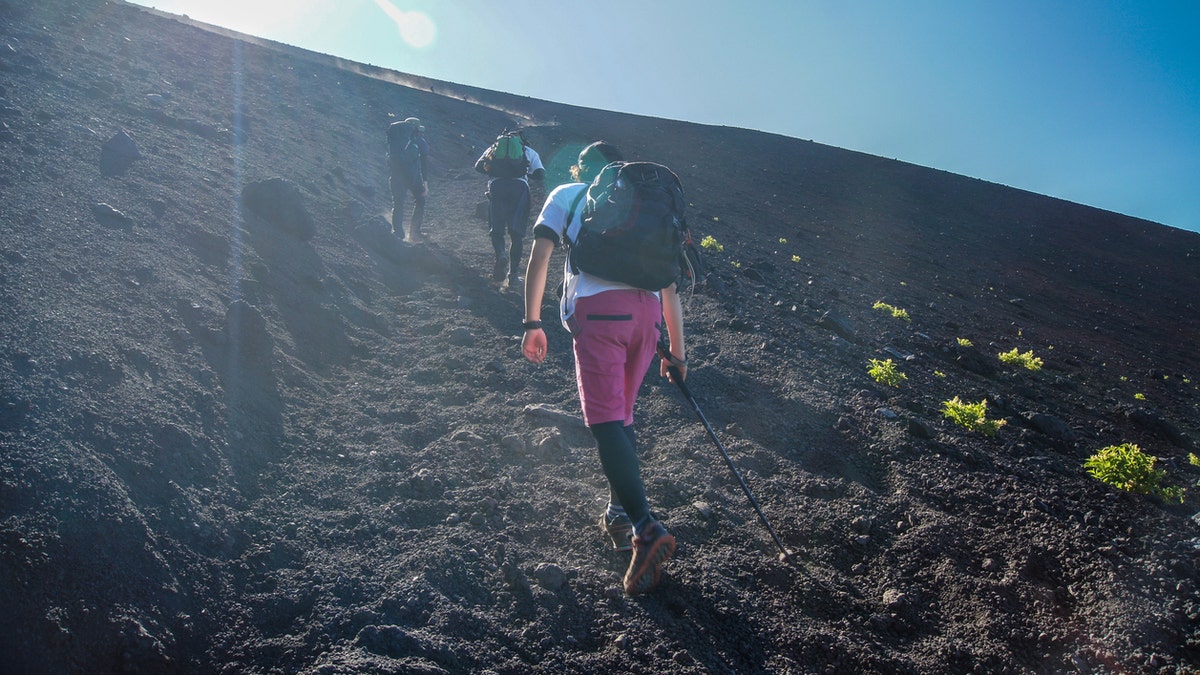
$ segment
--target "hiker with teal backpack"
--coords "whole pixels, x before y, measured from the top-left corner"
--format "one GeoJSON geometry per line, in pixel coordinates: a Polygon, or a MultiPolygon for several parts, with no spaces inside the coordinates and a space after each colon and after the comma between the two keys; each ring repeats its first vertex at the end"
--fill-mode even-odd
{"type": "Polygon", "coordinates": [[[409,117],[404,120],[391,123],[387,128],[388,155],[390,174],[390,186],[393,202],[391,223],[393,235],[404,239],[405,235],[403,222],[406,197],[411,193],[414,204],[407,241],[421,241],[427,239],[422,230],[424,210],[428,193],[428,167],[429,145],[424,136],[425,128],[417,117],[409,117]]]}
{"type": "Polygon", "coordinates": [[[509,132],[505,131],[480,157],[475,164],[476,170],[489,176],[487,195],[489,202],[488,213],[489,231],[495,255],[495,262],[492,279],[498,282],[505,281],[510,289],[519,289],[519,273],[524,239],[528,224],[530,209],[530,196],[529,179],[543,181],[545,173],[540,157],[526,142],[521,131],[509,132]],[[505,246],[506,234],[511,243],[506,253],[505,246]]]}
{"type": "Polygon", "coordinates": [[[609,504],[598,523],[616,550],[633,552],[624,580],[625,591],[632,595],[647,592],[659,583],[663,563],[675,553],[675,538],[651,514],[640,471],[632,414],[637,393],[656,352],[663,322],[670,340],[660,367],[661,376],[686,378],[683,313],[675,282],[679,250],[678,233],[682,228],[683,195],[677,178],[664,167],[637,162],[626,164],[617,148],[600,140],[584,148],[571,172],[577,181],[557,187],[549,194],[534,227],[534,241],[526,274],[523,355],[532,363],[543,363],[549,348],[541,314],[551,253],[562,242],[568,247],[559,317],[573,339],[577,383],[584,419],[596,440],[601,465],[609,484],[609,504]],[[640,240],[620,234],[640,229],[633,220],[643,216],[654,220],[642,229],[651,235],[640,240]],[[612,249],[624,246],[623,255],[612,255],[612,249]]]}

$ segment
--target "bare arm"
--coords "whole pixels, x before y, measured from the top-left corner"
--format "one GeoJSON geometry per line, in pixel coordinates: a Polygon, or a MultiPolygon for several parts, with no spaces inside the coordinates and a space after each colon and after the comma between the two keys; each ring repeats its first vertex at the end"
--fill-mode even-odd
{"type": "Polygon", "coordinates": [[[660,375],[670,378],[668,367],[674,367],[679,371],[681,376],[685,381],[687,373],[686,351],[682,308],[676,286],[673,282],[669,287],[662,289],[661,294],[664,319],[667,327],[669,340],[669,347],[671,354],[682,362],[681,364],[673,364],[664,359],[660,362],[660,375]]]}
{"type": "MultiPolygon", "coordinates": [[[[524,295],[525,303],[525,321],[542,321],[541,312],[548,272],[549,261],[555,245],[551,240],[543,237],[535,238],[526,272],[524,295]]],[[[544,360],[548,349],[547,338],[542,328],[525,329],[522,341],[522,352],[529,361],[541,364],[544,360]]]]}

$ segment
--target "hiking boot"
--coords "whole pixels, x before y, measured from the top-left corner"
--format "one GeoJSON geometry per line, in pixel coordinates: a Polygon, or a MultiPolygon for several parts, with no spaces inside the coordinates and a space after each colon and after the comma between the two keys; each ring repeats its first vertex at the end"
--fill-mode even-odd
{"type": "Polygon", "coordinates": [[[522,289],[523,281],[519,275],[514,274],[510,274],[506,283],[509,290],[514,290],[519,291],[522,289]]]}
{"type": "Polygon", "coordinates": [[[611,538],[614,550],[619,551],[632,551],[632,524],[627,515],[619,515],[613,518],[609,518],[607,511],[601,515],[599,523],[601,529],[611,538]]]}
{"type": "Polygon", "coordinates": [[[508,267],[508,262],[507,258],[498,258],[495,263],[492,276],[492,280],[497,282],[504,281],[508,267]]]}
{"type": "Polygon", "coordinates": [[[624,579],[624,588],[627,594],[636,595],[653,589],[660,581],[662,564],[674,554],[677,540],[657,521],[652,521],[641,534],[633,538],[633,555],[624,579]]]}

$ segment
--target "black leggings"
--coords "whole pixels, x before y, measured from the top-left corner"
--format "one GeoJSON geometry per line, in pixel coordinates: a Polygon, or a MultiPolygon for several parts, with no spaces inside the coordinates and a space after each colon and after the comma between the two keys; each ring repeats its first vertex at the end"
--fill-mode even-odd
{"type": "Polygon", "coordinates": [[[626,427],[621,420],[592,425],[590,429],[597,442],[601,464],[610,486],[610,499],[623,506],[628,516],[635,525],[642,525],[650,519],[649,507],[640,473],[640,469],[635,435],[632,426],[626,427]]]}

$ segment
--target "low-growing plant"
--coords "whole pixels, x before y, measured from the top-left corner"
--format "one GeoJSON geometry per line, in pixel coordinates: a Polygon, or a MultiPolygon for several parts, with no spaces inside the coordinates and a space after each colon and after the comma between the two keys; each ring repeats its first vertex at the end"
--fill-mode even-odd
{"type": "Polygon", "coordinates": [[[1146,396],[1142,393],[1139,392],[1134,394],[1134,398],[1139,401],[1144,401],[1146,400],[1146,396]]]}
{"type": "Polygon", "coordinates": [[[890,312],[893,317],[901,319],[905,321],[912,321],[908,313],[905,309],[899,308],[881,301],[877,301],[873,306],[874,309],[890,312]]]}
{"type": "Polygon", "coordinates": [[[986,418],[986,399],[974,404],[964,402],[957,396],[950,400],[943,402],[943,407],[941,411],[946,418],[971,431],[978,431],[988,436],[994,436],[1000,428],[1006,424],[1006,420],[1001,419],[995,420],[986,418]]]}
{"type": "Polygon", "coordinates": [[[907,380],[907,376],[903,373],[897,370],[894,362],[890,358],[885,360],[870,359],[870,367],[867,373],[877,382],[889,386],[898,387],[903,381],[907,380]]]}
{"type": "Polygon", "coordinates": [[[701,247],[707,250],[715,252],[723,252],[724,246],[717,241],[712,235],[706,235],[701,241],[701,247]]]}
{"type": "Polygon", "coordinates": [[[1019,365],[1031,371],[1037,371],[1041,369],[1043,365],[1043,360],[1035,356],[1032,350],[1023,353],[1019,353],[1018,349],[1014,348],[1009,352],[998,353],[998,357],[1001,362],[1012,365],[1019,365]]]}
{"type": "Polygon", "coordinates": [[[1085,461],[1083,466],[1091,476],[1107,484],[1126,491],[1157,496],[1169,502],[1182,503],[1184,490],[1177,486],[1166,486],[1162,484],[1166,476],[1165,470],[1153,468],[1157,458],[1144,452],[1135,444],[1126,443],[1121,445],[1104,447],[1085,461]]]}
{"type": "Polygon", "coordinates": [[[801,257],[798,255],[792,255],[792,261],[797,263],[801,261],[801,257]]]}
{"type": "Polygon", "coordinates": [[[961,347],[973,347],[973,342],[966,338],[956,338],[957,344],[961,347]]]}

